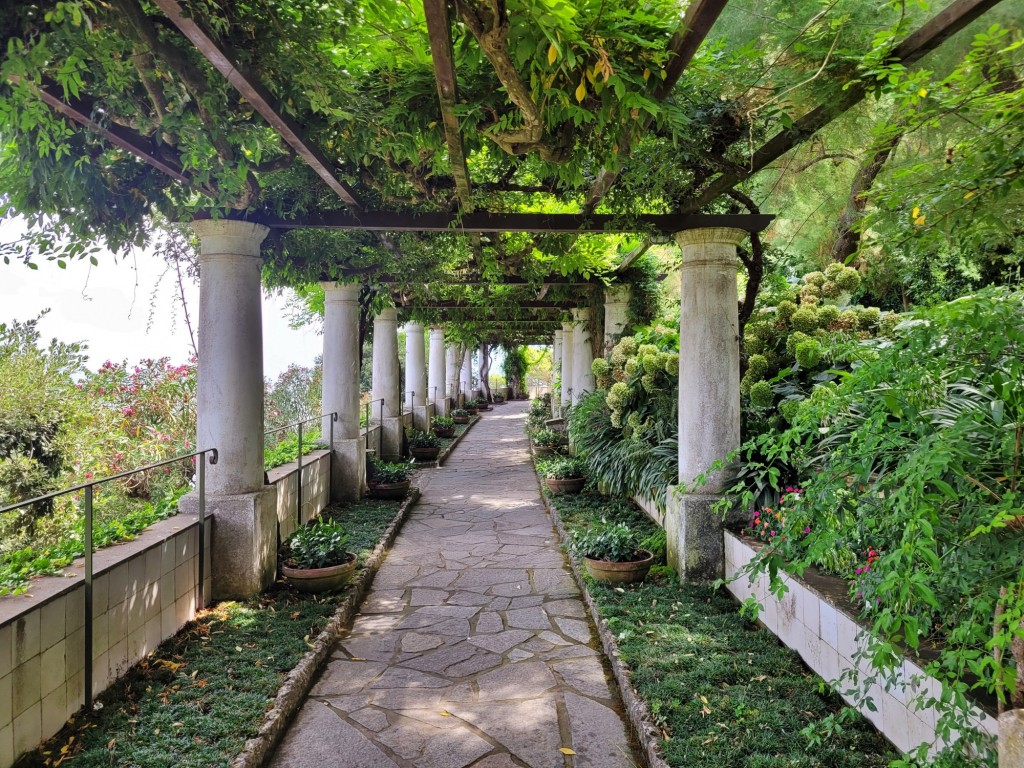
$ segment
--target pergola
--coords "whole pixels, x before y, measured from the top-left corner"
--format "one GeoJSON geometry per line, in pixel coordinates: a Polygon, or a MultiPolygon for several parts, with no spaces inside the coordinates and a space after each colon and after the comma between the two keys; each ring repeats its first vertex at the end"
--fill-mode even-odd
{"type": "MultiPolygon", "coordinates": [[[[153,169],[133,190],[145,201],[133,215],[147,216],[157,200],[172,198],[201,241],[198,442],[221,452],[206,481],[219,532],[213,562],[215,591],[224,596],[257,592],[275,573],[275,522],[262,477],[263,392],[260,303],[261,271],[272,264],[280,281],[321,282],[324,292],[323,412],[336,412],[334,486],[340,499],[361,494],[366,467],[359,422],[360,314],[374,307],[373,397],[382,401],[383,454],[397,455],[403,427],[397,346],[399,314],[407,319],[406,395],[417,426],[448,407],[456,378],[466,379],[467,349],[444,337],[445,323],[474,327],[478,342],[552,343],[563,386],[558,398],[566,406],[594,388],[593,354],[627,330],[628,280],[622,279],[653,239],[674,240],[682,250],[679,440],[679,482],[684,490],[740,443],[737,277],[741,243],[767,227],[773,218],[749,207],[733,189],[866,98],[869,83],[835,81],[828,97],[736,160],[720,148],[686,198],[650,211],[609,203],[634,143],[656,128],[652,112],[621,109],[618,139],[611,124],[580,138],[565,120],[562,133],[553,132],[534,94],[550,86],[533,86],[509,51],[517,20],[503,0],[426,0],[410,14],[425,27],[382,29],[399,43],[408,35],[426,36],[437,96],[421,129],[425,145],[438,128],[444,148],[424,151],[423,170],[408,157],[356,162],[345,145],[345,118],[293,106],[273,61],[245,42],[262,36],[228,11],[206,19],[200,5],[174,0],[111,0],[105,22],[123,39],[122,54],[140,64],[128,87],[96,80],[69,88],[65,71],[34,63],[7,75],[7,88],[23,100],[38,99],[78,130],[83,156],[102,144],[153,169]],[[642,241],[601,274],[553,272],[528,256],[540,241],[567,250],[581,237],[633,233],[642,241]],[[174,125],[154,119],[175,112],[171,92],[209,129],[212,158],[226,168],[234,156],[239,170],[234,188],[171,140],[174,125]],[[276,147],[272,161],[242,161],[216,122],[241,125],[276,147]],[[489,124],[472,124],[459,92],[492,90],[486,108],[505,107],[489,124]],[[456,270],[437,270],[429,255],[458,240],[456,270]],[[494,246],[503,233],[529,236],[516,255],[494,246]],[[579,169],[579,184],[559,180],[559,169],[579,169]],[[223,113],[208,115],[209,103],[229,104],[223,113]],[[467,75],[458,63],[484,60],[467,75]],[[421,263],[406,257],[412,249],[428,254],[421,263]],[[432,326],[425,360],[424,320],[432,326]],[[383,166],[400,181],[380,181],[383,166]]],[[[682,576],[712,578],[722,570],[722,539],[712,505],[720,488],[714,475],[700,492],[674,495],[666,518],[670,555],[682,576]]],[[[637,90],[646,106],[672,102],[698,50],[727,6],[727,0],[692,0],[656,58],[664,63],[658,78],[645,73],[637,90]]],[[[890,51],[889,62],[909,66],[1000,1],[956,0],[908,34],[890,51]]],[[[597,99],[597,64],[589,84],[582,79],[575,99],[597,99]]],[[[559,50],[556,36],[547,55],[549,63],[572,53],[559,50]]],[[[309,68],[320,65],[331,52],[310,51],[309,68]]],[[[7,29],[8,38],[33,39],[28,31],[7,29]]],[[[303,20],[283,19],[280,24],[299,30],[303,20]]],[[[627,91],[603,99],[626,101],[627,91]]],[[[331,83],[343,75],[324,72],[331,83]]]]}

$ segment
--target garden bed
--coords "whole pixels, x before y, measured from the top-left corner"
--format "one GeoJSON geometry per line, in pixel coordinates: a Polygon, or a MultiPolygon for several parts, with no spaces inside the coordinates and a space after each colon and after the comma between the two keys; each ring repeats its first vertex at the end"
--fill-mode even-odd
{"type": "Polygon", "coordinates": [[[269,592],[244,602],[223,602],[204,612],[107,690],[99,699],[98,710],[74,717],[60,733],[18,763],[19,768],[55,766],[66,762],[78,766],[139,765],[154,768],[261,765],[276,743],[343,628],[350,622],[403,519],[419,497],[415,488],[404,501],[365,500],[347,505],[332,505],[323,513],[344,523],[351,533],[349,545],[363,560],[356,578],[343,593],[327,597],[300,594],[278,583],[269,592]]]}
{"type": "MultiPolygon", "coordinates": [[[[886,765],[899,753],[859,714],[837,725],[844,703],[790,651],[781,646],[772,634],[739,616],[737,603],[724,591],[677,583],[671,570],[655,568],[645,584],[610,588],[585,577],[578,561],[571,564],[598,626],[633,725],[652,766],[688,766],[698,759],[708,768],[745,768],[781,765],[802,767],[857,768],[886,765]]],[[[564,544],[571,533],[603,518],[624,522],[649,536],[659,530],[631,501],[586,492],[579,496],[546,497],[564,544]]]]}

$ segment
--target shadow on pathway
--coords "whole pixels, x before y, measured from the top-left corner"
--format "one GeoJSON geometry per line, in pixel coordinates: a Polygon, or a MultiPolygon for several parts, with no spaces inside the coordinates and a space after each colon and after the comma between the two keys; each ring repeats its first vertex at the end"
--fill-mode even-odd
{"type": "Polygon", "coordinates": [[[323,766],[446,768],[627,768],[640,764],[633,751],[617,697],[611,691],[584,606],[565,564],[550,520],[541,501],[524,430],[525,404],[511,403],[486,414],[459,445],[444,468],[422,471],[422,496],[379,572],[349,635],[339,645],[270,764],[276,768],[319,768],[323,766]],[[577,754],[562,754],[563,746],[577,754]]]}

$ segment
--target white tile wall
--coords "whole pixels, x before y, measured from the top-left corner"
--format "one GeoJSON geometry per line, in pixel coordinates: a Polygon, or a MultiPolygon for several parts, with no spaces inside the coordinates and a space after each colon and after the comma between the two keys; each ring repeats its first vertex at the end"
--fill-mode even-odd
{"type": "MultiPolygon", "coordinates": [[[[784,577],[789,589],[780,601],[768,588],[768,577],[762,574],[751,583],[744,576],[730,583],[728,589],[740,602],[751,595],[758,596],[762,606],[760,619],[781,641],[798,652],[809,667],[830,683],[837,681],[844,671],[852,668],[858,650],[865,648],[867,633],[856,621],[823,597],[813,588],[795,578],[784,577]]],[[[937,752],[935,729],[937,714],[935,708],[923,705],[917,695],[923,693],[926,699],[939,697],[940,685],[934,678],[925,676],[920,667],[909,660],[890,679],[884,680],[872,670],[865,659],[861,665],[860,680],[873,676],[879,678],[868,688],[868,695],[874,703],[876,712],[861,705],[861,713],[902,751],[907,752],[926,742],[937,752]]],[[[730,532],[725,532],[726,577],[731,578],[755,555],[754,548],[730,532]]],[[[977,727],[991,735],[998,734],[998,721],[977,709],[977,727]]],[[[839,688],[850,688],[845,682],[839,688]]]]}

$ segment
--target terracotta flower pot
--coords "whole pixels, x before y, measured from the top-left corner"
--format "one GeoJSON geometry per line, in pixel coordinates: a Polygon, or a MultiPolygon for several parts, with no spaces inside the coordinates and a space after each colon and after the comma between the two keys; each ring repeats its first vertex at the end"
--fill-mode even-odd
{"type": "Polygon", "coordinates": [[[553,493],[561,493],[576,494],[582,491],[586,483],[586,477],[580,477],[576,478],[566,478],[562,479],[546,478],[545,482],[549,490],[553,493]]]}
{"type": "Polygon", "coordinates": [[[477,415],[480,409],[476,408],[467,408],[464,410],[467,410],[470,414],[471,415],[477,415]]]}
{"type": "Polygon", "coordinates": [[[374,497],[380,499],[401,499],[405,497],[409,490],[411,482],[409,479],[398,483],[369,483],[369,488],[374,497]]]}
{"type": "Polygon", "coordinates": [[[452,438],[455,434],[455,430],[454,426],[447,428],[435,427],[433,428],[433,432],[437,437],[446,438],[452,438]]]}
{"type": "Polygon", "coordinates": [[[583,558],[588,572],[594,580],[609,583],[633,583],[641,581],[645,578],[654,562],[654,557],[649,551],[639,550],[645,556],[642,560],[627,562],[616,562],[592,559],[588,557],[583,558]]]}
{"type": "Polygon", "coordinates": [[[470,420],[470,416],[453,416],[453,421],[457,424],[468,424],[470,420]]]}
{"type": "Polygon", "coordinates": [[[282,564],[282,572],[289,584],[299,591],[312,593],[332,591],[342,588],[349,581],[358,564],[358,557],[351,553],[350,560],[343,564],[315,569],[295,569],[282,564]]]}
{"type": "Polygon", "coordinates": [[[549,457],[559,455],[561,454],[557,447],[540,446],[535,443],[533,447],[536,457],[549,457]]]}
{"type": "Polygon", "coordinates": [[[418,460],[429,461],[436,460],[442,447],[419,448],[410,446],[410,452],[414,458],[418,460]]]}

